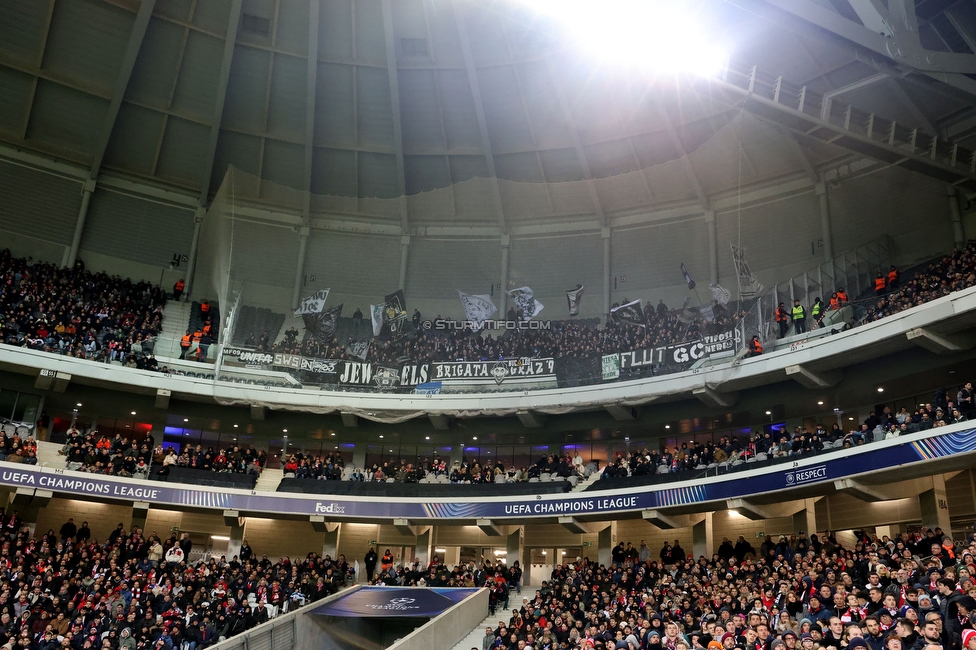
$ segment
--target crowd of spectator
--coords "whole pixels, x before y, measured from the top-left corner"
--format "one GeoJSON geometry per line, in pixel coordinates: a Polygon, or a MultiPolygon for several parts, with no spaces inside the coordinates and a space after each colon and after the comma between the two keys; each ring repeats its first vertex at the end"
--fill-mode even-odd
{"type": "Polygon", "coordinates": [[[513,465],[507,467],[500,461],[458,460],[452,463],[437,455],[412,460],[404,458],[373,463],[367,468],[347,466],[340,453],[329,453],[324,456],[296,452],[288,457],[283,467],[286,477],[326,480],[343,480],[365,482],[389,482],[416,483],[434,479],[457,484],[522,483],[547,476],[567,479],[571,477],[583,478],[596,471],[596,465],[584,461],[577,451],[573,456],[542,455],[536,463],[520,468],[513,465]]]}
{"type": "MultiPolygon", "coordinates": [[[[670,309],[661,301],[656,307],[648,303],[643,310],[643,324],[610,320],[603,328],[594,320],[577,321],[571,320],[551,321],[548,330],[509,330],[502,334],[478,333],[471,330],[407,327],[407,334],[396,339],[385,336],[373,338],[371,324],[360,317],[352,319],[352,337],[371,340],[367,359],[371,362],[397,364],[406,359],[424,359],[437,361],[480,360],[527,357],[541,358],[554,357],[582,358],[597,354],[656,347],[696,339],[703,335],[720,333],[731,329],[740,316],[717,305],[706,321],[699,311],[688,308],[670,309]]],[[[266,331],[261,337],[245,341],[245,345],[264,351],[355,361],[363,360],[354,354],[334,336],[321,340],[310,336],[300,337],[297,330],[290,328],[278,342],[272,345],[266,331]]],[[[432,322],[444,321],[439,314],[432,322]]],[[[514,321],[516,317],[513,311],[509,318],[514,321]]],[[[418,311],[414,321],[420,323],[418,311]]]]}
{"type": "Polygon", "coordinates": [[[926,269],[919,271],[909,280],[868,300],[865,314],[860,322],[873,322],[953,293],[976,285],[976,240],[970,240],[964,248],[954,250],[948,255],[928,265],[926,269]]]}
{"type": "Polygon", "coordinates": [[[292,607],[317,600],[337,592],[351,572],[342,555],[335,560],[312,553],[293,562],[287,556],[274,563],[266,556],[258,557],[245,540],[239,556],[190,559],[194,547],[188,535],[163,537],[134,527],[126,531],[122,523],[104,540],[96,539],[86,521],[79,527],[70,518],[57,533],[53,530],[32,535],[17,511],[0,515],[0,646],[5,650],[200,650],[262,623],[292,607]]]}
{"type": "Polygon", "coordinates": [[[604,566],[585,556],[557,565],[535,593],[519,598],[521,571],[490,558],[449,568],[435,557],[429,566],[384,564],[374,581],[383,585],[484,586],[490,589],[490,616],[499,610],[499,620],[486,627],[480,650],[972,650],[976,647],[976,582],[976,545],[972,536],[956,543],[940,529],[924,529],[892,538],[857,531],[853,546],[844,546],[833,533],[767,537],[757,549],[741,535],[735,543],[726,537],[712,557],[686,555],[677,540],[654,554],[642,540],[639,546],[621,543],[612,550],[611,563],[604,566]]]}
{"type": "Polygon", "coordinates": [[[135,282],[106,274],[89,272],[80,264],[72,268],[61,268],[54,264],[35,262],[30,258],[13,258],[9,250],[0,250],[0,338],[5,344],[105,362],[114,361],[130,366],[154,370],[159,367],[151,352],[152,344],[160,329],[166,296],[161,288],[148,282],[135,282]]]}
{"type": "Polygon", "coordinates": [[[872,411],[856,428],[846,431],[836,422],[828,430],[819,424],[811,432],[798,425],[792,432],[767,432],[746,437],[725,436],[715,441],[685,442],[674,448],[665,447],[662,451],[645,449],[619,453],[603,470],[602,477],[615,478],[701,470],[717,466],[736,466],[752,461],[773,459],[798,458],[835,448],[850,448],[869,443],[969,420],[976,412],[973,384],[967,381],[952,397],[945,389],[936,390],[933,402],[921,404],[910,413],[905,407],[896,413],[886,405],[879,411],[872,411]]]}
{"type": "Polygon", "coordinates": [[[257,476],[267,464],[267,451],[255,449],[253,445],[245,446],[233,445],[229,449],[187,445],[178,454],[175,448],[157,445],[151,432],[141,441],[128,438],[119,433],[112,437],[99,433],[95,427],[85,430],[72,425],[66,433],[66,441],[59,453],[66,456],[66,468],[77,471],[143,479],[153,478],[151,473],[163,478],[168,475],[171,467],[180,467],[222,473],[247,473],[257,476]]]}

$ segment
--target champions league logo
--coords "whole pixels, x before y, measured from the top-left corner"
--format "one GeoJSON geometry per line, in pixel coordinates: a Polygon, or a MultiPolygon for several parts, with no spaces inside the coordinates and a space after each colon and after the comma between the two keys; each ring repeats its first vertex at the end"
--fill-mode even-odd
{"type": "Polygon", "coordinates": [[[413,598],[408,598],[403,597],[399,598],[392,598],[385,604],[369,604],[365,606],[375,610],[394,611],[399,611],[416,610],[420,609],[420,605],[414,605],[415,599],[413,598]]]}

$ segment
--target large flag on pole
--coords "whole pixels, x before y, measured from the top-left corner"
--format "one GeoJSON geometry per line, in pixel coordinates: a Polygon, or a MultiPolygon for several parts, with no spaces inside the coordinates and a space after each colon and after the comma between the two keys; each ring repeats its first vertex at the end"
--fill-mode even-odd
{"type": "Polygon", "coordinates": [[[370,317],[374,336],[379,336],[382,330],[384,320],[383,316],[385,308],[385,304],[372,304],[370,307],[370,317]]]}
{"type": "Polygon", "coordinates": [[[303,300],[298,308],[295,312],[295,316],[298,317],[307,314],[320,313],[324,308],[331,288],[325,288],[314,293],[303,300]]]}
{"type": "Polygon", "coordinates": [[[491,299],[490,295],[486,294],[471,295],[458,290],[460,299],[464,308],[466,319],[475,324],[475,329],[481,329],[485,320],[489,319],[497,310],[491,299]]]}
{"type": "Polygon", "coordinates": [[[568,290],[566,293],[568,303],[569,313],[570,316],[578,316],[580,309],[580,303],[583,295],[584,289],[583,285],[577,284],[575,289],[568,290]]]}
{"type": "Polygon", "coordinates": [[[645,327],[646,323],[642,306],[641,300],[638,299],[610,309],[610,314],[613,319],[619,323],[645,327]]]}
{"type": "Polygon", "coordinates": [[[507,291],[507,294],[512,298],[516,309],[518,320],[523,321],[527,321],[539,314],[543,310],[543,305],[539,301],[534,299],[533,290],[527,286],[518,288],[507,291]]]}
{"type": "Polygon", "coordinates": [[[401,289],[385,296],[385,302],[383,314],[383,322],[389,326],[391,335],[395,338],[400,338],[403,334],[404,326],[408,320],[408,316],[406,310],[404,291],[401,289]]]}
{"type": "Polygon", "coordinates": [[[730,244],[738,281],[740,298],[743,299],[750,299],[761,293],[764,287],[751,272],[750,268],[746,260],[746,251],[744,247],[738,247],[734,244],[730,244]]]}

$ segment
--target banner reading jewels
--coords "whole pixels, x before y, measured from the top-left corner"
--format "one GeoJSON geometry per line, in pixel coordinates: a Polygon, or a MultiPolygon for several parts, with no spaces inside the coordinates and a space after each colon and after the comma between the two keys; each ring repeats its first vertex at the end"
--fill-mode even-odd
{"type": "Polygon", "coordinates": [[[684,342],[679,344],[648,349],[643,349],[602,356],[601,361],[603,380],[628,379],[640,376],[667,374],[687,370],[700,361],[734,356],[736,350],[740,343],[738,330],[729,330],[718,334],[705,336],[697,340],[684,342]]]}

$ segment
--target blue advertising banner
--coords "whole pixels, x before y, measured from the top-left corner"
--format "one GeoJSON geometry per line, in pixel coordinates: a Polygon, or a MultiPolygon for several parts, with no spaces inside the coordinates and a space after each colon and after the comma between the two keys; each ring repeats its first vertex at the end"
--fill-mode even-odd
{"type": "Polygon", "coordinates": [[[341,617],[419,617],[430,618],[435,617],[478,590],[474,589],[440,589],[416,588],[364,587],[346,596],[332,601],[313,610],[311,614],[341,617]],[[461,592],[456,594],[445,592],[461,592]]]}
{"type": "Polygon", "coordinates": [[[793,462],[691,480],[679,480],[661,485],[625,487],[612,491],[457,500],[408,498],[371,499],[366,497],[290,494],[237,489],[220,489],[164,484],[56,469],[4,464],[0,471],[1,485],[49,490],[63,495],[126,501],[144,501],[153,504],[231,510],[243,512],[321,516],[330,522],[350,518],[472,519],[479,518],[509,519],[580,514],[606,514],[710,502],[787,490],[909,464],[976,451],[976,429],[949,426],[848,449],[840,449],[813,456],[800,456],[793,462]]]}

